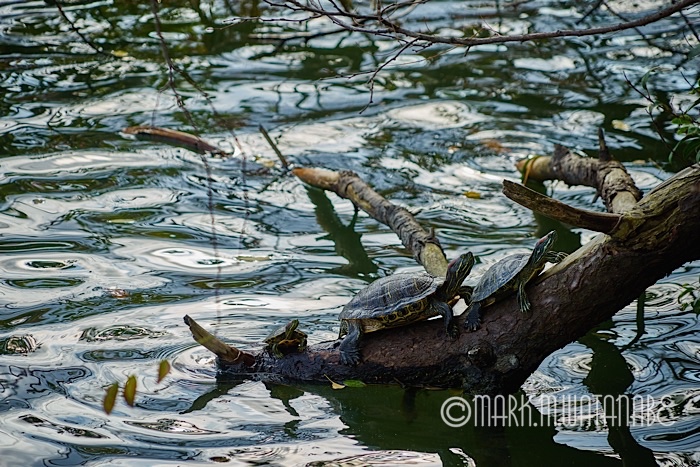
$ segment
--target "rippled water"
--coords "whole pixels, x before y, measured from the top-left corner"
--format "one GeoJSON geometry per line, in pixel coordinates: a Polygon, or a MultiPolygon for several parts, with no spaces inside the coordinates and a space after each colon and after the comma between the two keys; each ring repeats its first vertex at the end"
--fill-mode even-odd
{"type": "MultiPolygon", "coordinates": [[[[556,427],[448,428],[438,412],[452,391],[416,391],[384,386],[335,390],[325,386],[275,386],[257,382],[217,383],[213,356],[193,342],[181,319],[186,313],[242,348],[257,349],[269,331],[297,316],[312,343],[336,338],[339,309],[367,282],[392,272],[419,270],[393,233],[361,212],[353,230],[351,203],[309,189],[279,170],[275,154],[256,128],[263,123],[293,164],[355,170],[390,199],[415,211],[421,224],[435,228],[449,258],[470,249],[479,257],[475,275],[504,255],[529,249],[535,236],[552,229],[550,224],[501,196],[502,179],[519,180],[513,162],[531,153],[548,153],[556,142],[595,154],[597,127],[606,128],[608,143],[644,191],[671,175],[660,167],[667,154],[644,110],[647,103],[626,84],[659,66],[650,83],[656,93],[684,98],[698,64],[660,46],[689,47],[674,18],[655,26],[666,38],[646,41],[633,32],[595,39],[491,46],[469,50],[444,50],[427,65],[411,50],[377,77],[371,107],[364,74],[397,51],[394,43],[357,36],[325,36],[308,44],[290,43],[280,50],[259,35],[283,32],[270,25],[219,27],[232,8],[250,16],[256,2],[203,2],[197,13],[190,2],[168,2],[160,11],[171,56],[208,94],[215,110],[182,78],[177,87],[204,138],[236,154],[230,158],[208,158],[209,179],[200,157],[184,149],[129,139],[119,131],[130,125],[149,124],[193,132],[169,91],[149,2],[75,2],[63,10],[97,46],[127,54],[121,60],[95,55],[47,3],[0,1],[0,361],[0,448],[3,465],[180,465],[188,461],[234,465],[389,465],[532,465],[536,464],[621,465],[620,457],[641,466],[653,459],[668,466],[700,463],[700,327],[687,286],[698,296],[698,262],[686,264],[588,335],[549,356],[521,389],[536,408],[559,422],[556,427]],[[651,407],[657,423],[614,432],[579,414],[567,425],[565,397],[622,392],[668,403],[651,407]],[[107,385],[137,374],[138,392],[134,409],[120,399],[111,415],[104,414],[102,402],[107,385]],[[158,363],[167,358],[173,369],[163,382],[156,383],[158,363]],[[481,199],[464,198],[464,191],[478,192],[481,199]]],[[[497,22],[494,3],[435,2],[418,8],[407,21],[446,30],[487,20],[504,33],[571,27],[580,19],[572,3],[528,2],[502,9],[503,21],[497,22]]],[[[553,184],[553,196],[577,207],[589,207],[593,197],[591,189],[553,184]]],[[[594,235],[575,229],[560,246],[571,250],[594,235]]],[[[647,4],[632,8],[621,2],[615,8],[631,17],[647,4]]],[[[591,15],[583,25],[607,24],[605,15],[591,15]]]]}

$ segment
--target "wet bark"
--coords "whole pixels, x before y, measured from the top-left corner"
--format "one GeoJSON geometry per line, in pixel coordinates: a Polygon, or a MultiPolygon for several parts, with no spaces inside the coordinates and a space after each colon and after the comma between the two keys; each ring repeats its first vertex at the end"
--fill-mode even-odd
{"type": "Polygon", "coordinates": [[[197,136],[187,133],[179,131],[163,128],[147,126],[133,126],[122,129],[122,133],[129,135],[142,140],[163,142],[171,145],[183,147],[199,154],[209,154],[223,156],[229,155],[225,151],[211,144],[197,136]]]}
{"type": "Polygon", "coordinates": [[[388,226],[398,235],[404,246],[412,252],[415,258],[427,271],[435,276],[444,276],[447,270],[448,263],[438,240],[433,233],[424,230],[409,211],[388,201],[376,192],[353,172],[349,171],[338,172],[329,170],[313,168],[297,168],[291,172],[300,179],[311,186],[334,192],[339,196],[350,200],[357,208],[361,209],[378,221],[388,226]]]}
{"type": "Polygon", "coordinates": [[[641,198],[642,194],[622,164],[612,159],[601,136],[601,148],[598,159],[583,157],[574,154],[562,146],[556,144],[554,154],[550,156],[521,161],[518,165],[519,170],[528,178],[541,181],[552,180],[560,180],[570,185],[583,185],[596,188],[598,196],[602,198],[608,211],[612,213],[622,213],[632,208],[641,198]]]}
{"type": "MultiPolygon", "coordinates": [[[[457,340],[446,339],[442,320],[433,320],[365,335],[362,341],[362,363],[354,367],[342,365],[339,360],[338,340],[309,347],[305,352],[276,359],[263,350],[243,360],[237,351],[218,352],[220,375],[227,378],[256,378],[268,381],[323,382],[357,378],[368,383],[397,383],[414,386],[460,387],[471,393],[489,394],[515,392],[547,355],[573,341],[635,299],[648,287],[684,263],[700,258],[700,243],[696,240],[700,225],[700,165],[696,164],[671,178],[653,190],[639,202],[619,210],[614,223],[607,226],[608,235],[602,234],[541,276],[526,288],[533,308],[529,314],[520,313],[514,296],[485,308],[482,327],[475,332],[462,332],[457,340]],[[226,354],[237,358],[228,362],[226,354]]],[[[323,171],[329,180],[341,178],[335,172],[323,171]]],[[[463,314],[456,319],[461,326],[465,318],[463,314]]],[[[609,194],[604,181],[601,192],[609,194]]],[[[193,320],[186,318],[191,328],[193,320]]]]}
{"type": "Polygon", "coordinates": [[[614,231],[623,219],[619,214],[602,213],[573,207],[541,194],[524,186],[504,179],[503,194],[512,200],[538,213],[567,224],[599,232],[610,233],[614,231]]]}

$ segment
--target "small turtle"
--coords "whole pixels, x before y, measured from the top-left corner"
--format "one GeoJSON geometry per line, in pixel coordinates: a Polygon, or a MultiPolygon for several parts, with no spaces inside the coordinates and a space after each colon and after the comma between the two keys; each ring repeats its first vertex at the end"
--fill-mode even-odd
{"type": "Polygon", "coordinates": [[[530,303],[525,291],[526,284],[539,274],[544,268],[547,262],[557,263],[563,260],[568,254],[550,251],[556,240],[557,236],[556,231],[552,231],[537,241],[531,254],[514,254],[503,258],[486,271],[474,288],[464,325],[469,330],[477,330],[480,325],[480,309],[493,303],[511,294],[516,293],[520,310],[527,313],[530,309],[530,303]]]}
{"type": "Polygon", "coordinates": [[[396,274],[380,278],[360,291],[343,309],[339,316],[341,323],[339,338],[346,336],[340,344],[340,357],[343,364],[356,365],[360,360],[359,339],[363,333],[405,325],[439,315],[443,316],[447,333],[451,338],[456,338],[459,332],[457,325],[453,321],[453,310],[448,303],[458,295],[462,297],[471,295],[471,287],[460,287],[474,265],[474,256],[470,253],[465,253],[448,264],[446,279],[438,278],[426,273],[412,273],[396,274]]]}
{"type": "Polygon", "coordinates": [[[288,354],[295,352],[301,352],[306,348],[307,342],[307,335],[303,332],[297,329],[299,323],[299,319],[294,319],[284,326],[278,328],[268,335],[264,342],[267,344],[267,348],[273,356],[280,358],[288,354]]]}

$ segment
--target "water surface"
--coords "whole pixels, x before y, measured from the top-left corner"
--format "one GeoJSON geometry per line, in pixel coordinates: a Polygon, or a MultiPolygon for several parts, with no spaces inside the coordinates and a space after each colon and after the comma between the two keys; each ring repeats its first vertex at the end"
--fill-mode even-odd
{"type": "MultiPolygon", "coordinates": [[[[276,47],[269,34],[289,33],[292,26],[247,23],[223,27],[226,17],[254,14],[256,2],[202,2],[198,13],[188,1],[161,5],[161,21],[171,57],[210,99],[179,76],[174,83],[194,121],[188,121],[172,96],[149,2],[70,3],[63,10],[97,46],[126,56],[116,59],[97,54],[74,33],[55,7],[39,1],[21,2],[0,0],[0,350],[0,447],[5,465],[174,465],[225,462],[229,465],[380,464],[463,465],[622,464],[620,457],[638,464],[690,465],[700,463],[698,322],[687,287],[698,297],[698,262],[687,263],[589,334],[548,357],[520,391],[557,423],[547,427],[449,428],[439,417],[440,406],[454,391],[414,391],[386,385],[333,391],[329,386],[280,386],[251,381],[217,383],[214,358],[193,341],[181,318],[187,313],[242,349],[258,349],[267,333],[296,316],[313,343],[336,338],[340,308],[372,279],[399,271],[420,269],[389,228],[353,210],[351,203],[307,188],[281,170],[275,154],[257,129],[263,123],[292,164],[354,170],[388,198],[411,209],[426,228],[435,228],[449,258],[469,250],[479,257],[475,276],[506,254],[526,251],[551,225],[501,196],[501,180],[520,180],[513,163],[529,154],[548,154],[556,142],[595,155],[598,127],[606,128],[608,144],[645,192],[679,167],[665,164],[667,152],[645,110],[647,103],[628,84],[658,66],[649,86],[659,98],[690,99],[687,81],[697,76],[697,62],[661,47],[669,44],[682,51],[698,42],[678,29],[675,18],[647,30],[666,32],[663,38],[644,39],[634,31],[594,39],[488,46],[464,50],[408,51],[375,78],[372,106],[366,81],[376,66],[394,55],[398,46],[387,40],[344,34],[276,47]],[[563,424],[564,397],[617,392],[671,401],[671,408],[655,407],[660,423],[612,432],[589,417],[563,424]],[[120,130],[143,123],[198,133],[235,156],[205,159],[185,149],[127,138],[120,130]],[[111,416],[101,409],[106,386],[134,374],[139,382],[135,408],[119,400],[111,416]],[[161,384],[156,382],[158,363],[167,358],[173,370],[161,384]],[[466,190],[480,194],[479,200],[464,197],[466,190]]],[[[575,27],[581,16],[574,2],[529,2],[500,9],[493,3],[439,1],[418,7],[406,21],[445,31],[487,21],[504,33],[575,27]]],[[[591,189],[555,183],[549,189],[553,196],[575,206],[602,210],[591,189]]],[[[560,246],[569,250],[592,239],[592,232],[574,229],[560,246]]],[[[609,24],[605,14],[586,17],[583,26],[609,24]]],[[[648,7],[615,6],[632,18],[648,7]]],[[[672,138],[672,128],[661,121],[664,137],[672,138]]]]}

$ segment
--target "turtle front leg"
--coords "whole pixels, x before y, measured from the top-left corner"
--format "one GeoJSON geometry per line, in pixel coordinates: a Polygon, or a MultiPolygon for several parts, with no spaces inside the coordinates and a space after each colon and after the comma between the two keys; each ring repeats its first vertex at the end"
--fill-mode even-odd
{"type": "Polygon", "coordinates": [[[277,358],[281,358],[284,356],[282,352],[280,351],[278,343],[276,343],[272,345],[270,350],[273,356],[277,358]]]}
{"type": "Polygon", "coordinates": [[[547,262],[554,263],[558,263],[564,260],[568,255],[567,253],[563,252],[558,252],[550,251],[546,253],[545,257],[547,262]]]}
{"type": "Polygon", "coordinates": [[[531,306],[529,300],[525,291],[525,285],[526,285],[525,281],[521,281],[518,285],[517,292],[517,299],[519,307],[521,312],[526,313],[530,311],[531,306]]]}
{"type": "Polygon", "coordinates": [[[458,290],[458,293],[460,297],[464,300],[466,304],[470,303],[474,288],[472,286],[468,286],[464,285],[466,286],[460,286],[458,290]]]}
{"type": "Polygon", "coordinates": [[[347,334],[341,342],[339,347],[341,363],[345,365],[357,365],[360,361],[360,352],[359,339],[362,333],[361,325],[355,320],[347,320],[343,322],[347,324],[347,334]]]}
{"type": "Polygon", "coordinates": [[[464,324],[465,329],[469,331],[473,331],[477,330],[480,326],[480,313],[481,303],[477,301],[470,304],[468,309],[465,311],[466,317],[464,324]]]}
{"type": "Polygon", "coordinates": [[[454,319],[453,310],[447,303],[434,300],[433,301],[432,305],[439,314],[444,318],[445,324],[446,333],[450,338],[454,339],[459,336],[459,330],[454,319]]]}

